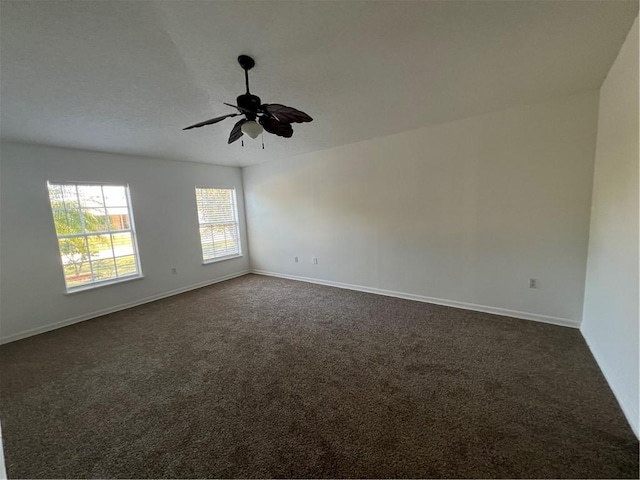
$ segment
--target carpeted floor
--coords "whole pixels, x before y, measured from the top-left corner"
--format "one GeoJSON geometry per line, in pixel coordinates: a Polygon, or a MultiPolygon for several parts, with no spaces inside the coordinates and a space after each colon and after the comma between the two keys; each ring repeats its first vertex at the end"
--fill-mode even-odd
{"type": "Polygon", "coordinates": [[[578,330],[286,280],[250,275],[2,346],[0,350],[0,409],[9,478],[59,477],[509,477],[638,478],[638,444],[578,330]]]}

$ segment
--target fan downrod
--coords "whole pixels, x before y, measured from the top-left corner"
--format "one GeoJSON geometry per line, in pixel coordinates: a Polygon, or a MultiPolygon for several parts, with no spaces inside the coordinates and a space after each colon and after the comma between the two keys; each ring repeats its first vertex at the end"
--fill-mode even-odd
{"type": "Polygon", "coordinates": [[[238,58],[238,62],[242,68],[246,71],[247,71],[251,69],[255,66],[255,62],[253,58],[249,56],[245,55],[240,55],[238,58]]]}

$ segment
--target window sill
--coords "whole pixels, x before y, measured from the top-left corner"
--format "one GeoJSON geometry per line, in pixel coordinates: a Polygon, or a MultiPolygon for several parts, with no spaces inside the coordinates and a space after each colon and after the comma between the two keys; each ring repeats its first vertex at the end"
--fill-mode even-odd
{"type": "Polygon", "coordinates": [[[232,255],[218,258],[206,261],[205,261],[201,264],[206,265],[223,261],[236,258],[240,258],[244,256],[241,254],[237,254],[239,255],[232,255]]]}
{"type": "Polygon", "coordinates": [[[96,289],[101,287],[114,285],[137,280],[143,279],[145,275],[135,275],[137,276],[125,277],[113,280],[107,280],[77,287],[71,288],[73,289],[65,291],[65,295],[72,295],[78,293],[96,289]]]}

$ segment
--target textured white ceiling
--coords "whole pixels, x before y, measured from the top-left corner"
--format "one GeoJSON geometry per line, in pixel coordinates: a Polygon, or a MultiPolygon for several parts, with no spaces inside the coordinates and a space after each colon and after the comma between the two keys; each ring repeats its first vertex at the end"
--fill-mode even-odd
{"type": "Polygon", "coordinates": [[[638,11],[638,1],[322,1],[277,2],[273,1],[1,1],[0,99],[1,133],[4,140],[62,146],[217,164],[244,166],[362,140],[491,111],[599,88],[638,11]],[[291,140],[265,134],[265,151],[256,140],[226,145],[234,119],[200,129],[181,131],[184,126],[232,111],[221,102],[232,102],[244,91],[243,73],[235,60],[240,53],[252,55],[258,64],[250,73],[252,91],[268,103],[281,103],[301,109],[314,117],[314,123],[295,125],[291,140]]]}

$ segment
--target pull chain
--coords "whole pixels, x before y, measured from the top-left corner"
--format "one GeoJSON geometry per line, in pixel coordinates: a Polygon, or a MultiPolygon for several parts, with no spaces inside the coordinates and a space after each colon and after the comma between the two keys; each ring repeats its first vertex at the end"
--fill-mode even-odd
{"type": "Polygon", "coordinates": [[[264,136],[263,132],[261,136],[262,142],[262,147],[263,151],[265,149],[264,144],[264,136]]]}
{"type": "Polygon", "coordinates": [[[242,138],[241,139],[241,146],[244,147],[244,142],[242,138]]]}

